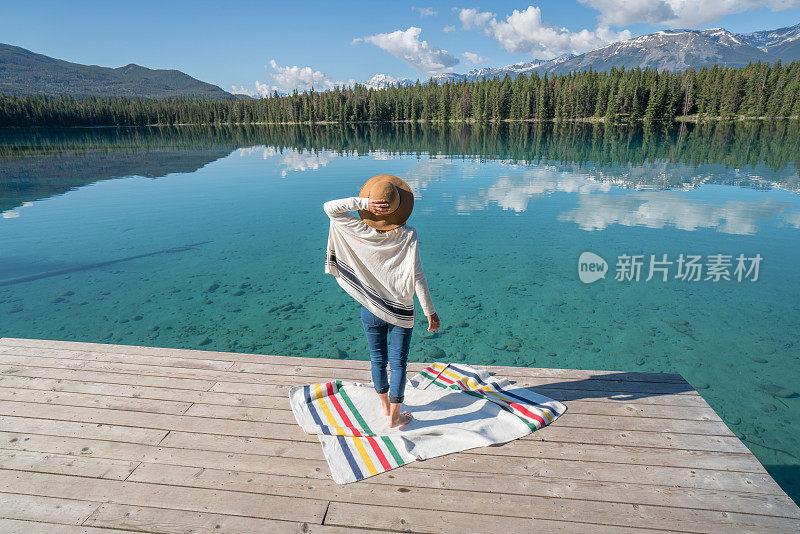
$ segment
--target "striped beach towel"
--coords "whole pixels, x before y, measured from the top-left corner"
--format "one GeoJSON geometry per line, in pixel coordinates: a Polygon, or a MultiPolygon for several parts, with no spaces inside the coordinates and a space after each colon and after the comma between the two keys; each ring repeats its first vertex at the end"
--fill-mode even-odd
{"type": "Polygon", "coordinates": [[[335,380],[325,383],[293,387],[290,391],[290,403],[296,419],[305,432],[318,436],[335,482],[342,484],[357,481],[392,469],[411,462],[478,447],[507,442],[524,436],[555,421],[567,409],[562,403],[538,394],[528,389],[515,387],[507,380],[463,364],[447,363],[433,363],[410,379],[405,391],[404,407],[415,418],[401,430],[390,428],[372,384],[335,380]]]}

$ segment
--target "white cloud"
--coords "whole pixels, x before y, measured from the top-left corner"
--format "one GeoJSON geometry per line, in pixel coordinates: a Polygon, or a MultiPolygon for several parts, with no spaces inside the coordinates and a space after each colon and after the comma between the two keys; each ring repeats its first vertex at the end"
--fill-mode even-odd
{"type": "Polygon", "coordinates": [[[418,12],[421,17],[424,17],[436,15],[437,13],[433,8],[429,7],[411,7],[412,11],[414,11],[418,12]]]}
{"type": "Polygon", "coordinates": [[[495,15],[489,12],[479,12],[474,8],[470,8],[466,9],[461,9],[458,14],[463,29],[480,28],[487,24],[495,15]]]}
{"type": "Polygon", "coordinates": [[[461,55],[468,61],[474,65],[476,65],[484,62],[488,59],[472,52],[465,52],[461,55]]]}
{"type": "Polygon", "coordinates": [[[453,25],[448,25],[443,28],[443,31],[446,33],[456,32],[456,27],[453,25]]]}
{"type": "Polygon", "coordinates": [[[255,89],[250,89],[243,86],[239,87],[233,85],[231,91],[234,94],[243,94],[252,97],[259,97],[263,98],[272,95],[274,91],[282,92],[280,87],[275,86],[263,83],[257,80],[254,85],[255,89]]]}
{"type": "Polygon", "coordinates": [[[313,88],[318,91],[331,90],[336,86],[342,87],[354,85],[355,80],[351,79],[347,81],[334,81],[323,73],[308,66],[304,67],[292,66],[279,66],[273,58],[269,63],[273,71],[270,75],[284,90],[289,91],[296,89],[301,91],[313,88]]]}
{"type": "Polygon", "coordinates": [[[780,11],[800,6],[800,0],[705,0],[701,1],[681,0],[579,0],[584,4],[589,6],[600,12],[598,16],[601,25],[622,26],[641,22],[672,27],[697,27],[717,20],[726,15],[744,12],[753,9],[767,8],[773,11],[780,11]]]}
{"type": "Polygon", "coordinates": [[[481,13],[474,9],[462,9],[459,13],[459,17],[465,29],[473,27],[483,29],[484,33],[494,38],[509,52],[531,54],[542,59],[549,59],[567,53],[581,53],[605,46],[610,43],[631,38],[631,34],[627,29],[617,33],[606,26],[600,26],[593,31],[586,29],[576,32],[542,21],[541,11],[538,7],[530,6],[523,11],[515,10],[503,20],[498,20],[494,14],[487,12],[481,13]]]}
{"type": "Polygon", "coordinates": [[[458,64],[459,60],[454,56],[445,50],[440,49],[431,45],[426,41],[420,41],[421,28],[411,26],[405,31],[399,30],[389,33],[384,33],[367,36],[353,40],[354,44],[360,42],[367,42],[375,45],[407,63],[416,69],[429,74],[437,74],[450,71],[454,65],[458,64]]]}

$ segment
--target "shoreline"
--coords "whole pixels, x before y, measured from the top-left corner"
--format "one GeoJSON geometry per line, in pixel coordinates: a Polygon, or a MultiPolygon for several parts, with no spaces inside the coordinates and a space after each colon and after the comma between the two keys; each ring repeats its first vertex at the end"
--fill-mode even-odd
{"type": "Polygon", "coordinates": [[[428,120],[430,119],[375,121],[297,121],[275,122],[227,122],[205,123],[155,123],[140,125],[123,124],[119,125],[74,125],[68,126],[58,125],[4,126],[0,126],[0,129],[66,128],[136,128],[186,126],[255,126],[280,125],[338,125],[361,124],[429,124],[433,125],[454,124],[487,124],[520,123],[608,123],[616,125],[645,124],[666,123],[664,122],[685,123],[722,122],[768,121],[800,120],[800,116],[708,116],[691,115],[672,118],[660,118],[651,120],[637,119],[629,119],[623,120],[600,117],[594,117],[567,119],[490,119],[482,120],[470,119],[428,120]]]}

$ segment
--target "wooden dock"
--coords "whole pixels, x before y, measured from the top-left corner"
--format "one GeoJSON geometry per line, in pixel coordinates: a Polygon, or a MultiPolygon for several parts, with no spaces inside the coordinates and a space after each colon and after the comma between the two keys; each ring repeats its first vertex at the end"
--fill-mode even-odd
{"type": "Polygon", "coordinates": [[[317,438],[305,434],[295,422],[287,397],[290,386],[339,379],[370,381],[368,361],[287,357],[11,338],[1,338],[0,351],[0,533],[89,533],[132,532],[184,533],[343,532],[355,529],[434,533],[480,531],[521,532],[800,532],[800,511],[711,408],[680,375],[504,367],[483,367],[567,404],[568,412],[553,424],[517,441],[414,463],[350,485],[334,484],[317,438]]]}

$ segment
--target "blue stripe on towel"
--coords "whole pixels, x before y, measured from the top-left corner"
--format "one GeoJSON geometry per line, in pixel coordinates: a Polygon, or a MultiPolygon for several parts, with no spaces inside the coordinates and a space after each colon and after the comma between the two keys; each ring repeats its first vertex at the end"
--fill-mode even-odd
{"type": "Polygon", "coordinates": [[[364,478],[360,469],[359,468],[357,463],[349,448],[349,442],[345,440],[343,436],[337,435],[338,440],[345,457],[347,460],[357,480],[364,478]]]}
{"type": "Polygon", "coordinates": [[[322,422],[313,405],[310,392],[310,386],[306,385],[304,388],[305,399],[310,413],[314,421],[320,428],[323,434],[329,435],[330,433],[327,428],[322,422]]]}
{"type": "MultiPolygon", "coordinates": [[[[344,455],[354,474],[357,480],[363,478],[364,478],[353,455],[349,449],[348,441],[341,435],[336,435],[337,438],[344,455]]],[[[304,388],[305,399],[310,413],[315,422],[321,429],[323,434],[332,435],[325,425],[324,426],[312,402],[310,385],[306,385],[304,388]]]]}

